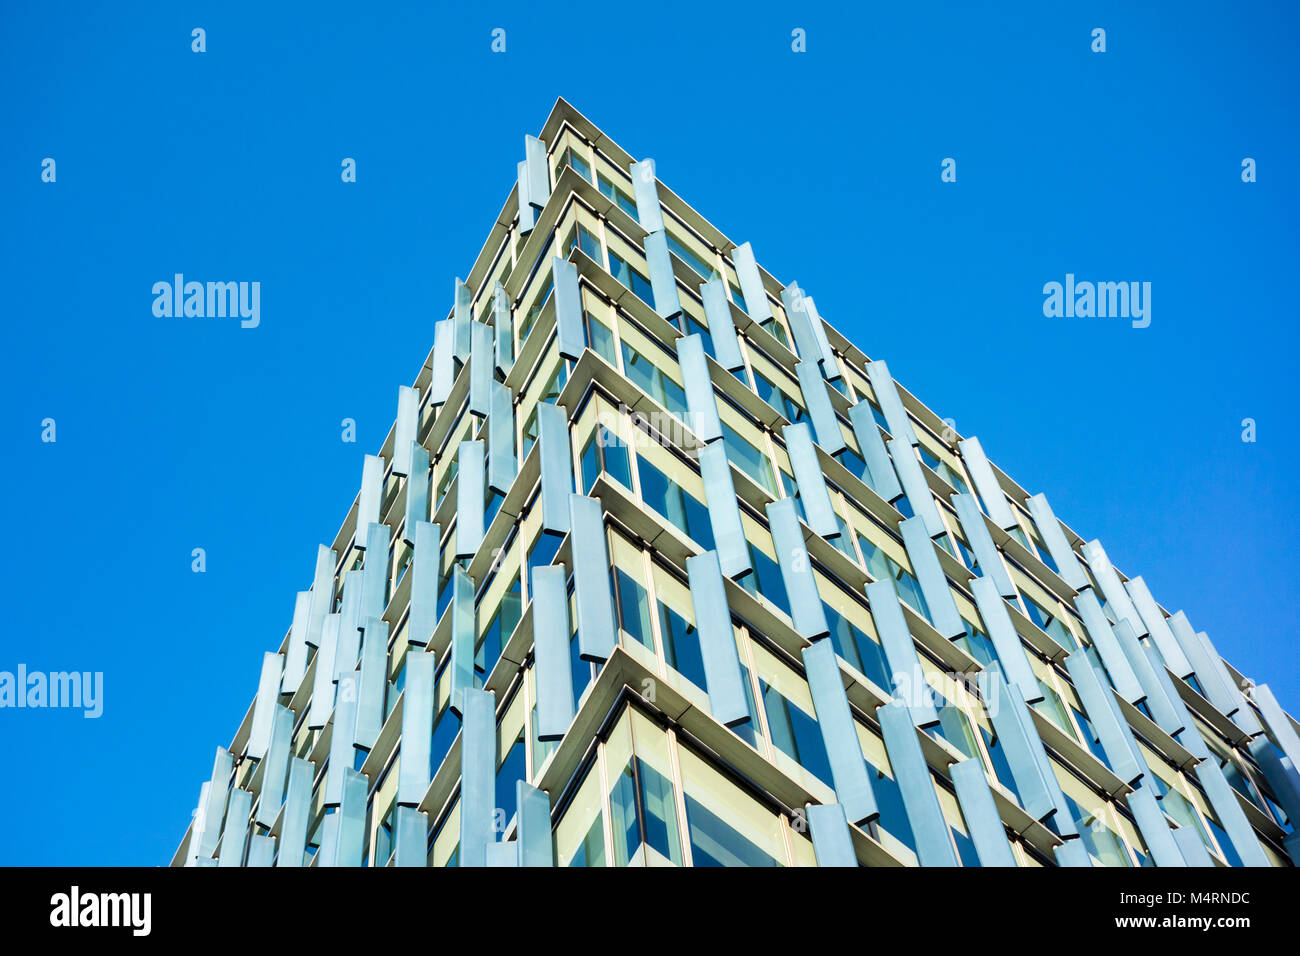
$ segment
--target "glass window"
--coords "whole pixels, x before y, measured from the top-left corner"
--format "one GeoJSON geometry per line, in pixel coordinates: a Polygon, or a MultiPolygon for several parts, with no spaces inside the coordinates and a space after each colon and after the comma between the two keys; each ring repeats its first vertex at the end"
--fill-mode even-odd
{"type": "Polygon", "coordinates": [[[1161,778],[1154,773],[1148,776],[1159,795],[1162,808],[1179,826],[1194,827],[1207,847],[1211,847],[1209,836],[1200,816],[1191,803],[1179,790],[1170,786],[1161,778]]]}
{"type": "Polygon", "coordinates": [[[501,815],[497,824],[503,830],[515,815],[517,810],[517,782],[526,778],[524,732],[521,724],[516,738],[510,745],[497,772],[495,780],[495,806],[501,815]]]}
{"type": "Polygon", "coordinates": [[[606,865],[605,841],[598,770],[593,762],[587,769],[574,797],[555,826],[554,837],[557,865],[562,866],[583,866],[602,867],[606,865]]]}
{"type": "Polygon", "coordinates": [[[1058,619],[1022,592],[1022,596],[1028,617],[1041,629],[1054,639],[1057,643],[1069,649],[1076,649],[1078,645],[1069,629],[1058,619]]]}
{"type": "Polygon", "coordinates": [[[537,772],[549,757],[559,746],[559,740],[542,741],[537,735],[539,730],[537,706],[534,702],[531,712],[531,723],[533,730],[533,759],[534,777],[538,776],[537,772]]]}
{"type": "Polygon", "coordinates": [[[1070,709],[1082,730],[1086,744],[1096,759],[1109,769],[1109,762],[1101,745],[1097,734],[1090,721],[1078,710],[1072,707],[1070,709]]]}
{"type": "Polygon", "coordinates": [[[1070,725],[1063,702],[1060,697],[1051,686],[1040,679],[1037,680],[1040,691],[1044,694],[1044,699],[1033,705],[1035,710],[1044,715],[1068,736],[1072,738],[1076,736],[1070,725]]]}
{"type": "Polygon", "coordinates": [[[688,313],[683,313],[683,319],[685,323],[685,335],[696,334],[700,336],[703,350],[707,355],[716,359],[716,355],[712,338],[707,328],[688,313]]]}
{"type": "Polygon", "coordinates": [[[517,572],[510,586],[502,598],[500,604],[488,627],[480,637],[475,656],[475,670],[484,681],[490,673],[499,658],[504,645],[512,634],[521,616],[521,593],[518,573],[517,572]]]}
{"type": "MultiPolygon", "coordinates": [[[[533,303],[519,322],[517,332],[519,343],[522,344],[536,321],[550,296],[553,286],[554,276],[549,273],[545,285],[534,298],[533,303]]],[[[547,251],[551,248],[548,242],[547,251]]]]}
{"type": "Polygon", "coordinates": [[[627,447],[618,436],[611,432],[602,425],[598,425],[584,447],[581,458],[584,491],[590,491],[597,477],[603,470],[630,490],[632,486],[629,453],[627,447]]]}
{"type": "Polygon", "coordinates": [[[862,476],[867,474],[866,462],[856,453],[847,446],[833,456],[854,476],[868,480],[862,476]]]}
{"type": "Polygon", "coordinates": [[[904,569],[880,548],[863,536],[859,535],[859,543],[870,574],[875,580],[891,580],[894,584],[894,588],[899,597],[919,613],[929,619],[930,613],[918,583],[911,573],[904,569]]]}
{"type": "Polygon", "coordinates": [[[1074,818],[1082,839],[1090,854],[1106,866],[1121,867],[1130,867],[1132,863],[1122,842],[1100,817],[1100,810],[1095,813],[1085,811],[1071,798],[1066,794],[1066,802],[1074,818]]]}
{"type": "Polygon", "coordinates": [[[576,246],[591,259],[603,266],[604,259],[599,240],[584,226],[580,222],[576,228],[576,233],[572,234],[565,248],[566,253],[576,246]]]}
{"type": "Polygon", "coordinates": [[[820,728],[814,716],[807,713],[783,695],[774,687],[760,680],[760,687],[773,744],[815,777],[830,785],[832,781],[829,762],[820,728]]]}
{"type": "Polygon", "coordinates": [[[591,181],[591,171],[590,167],[584,159],[578,155],[571,146],[566,152],[565,161],[580,175],[589,182],[591,181]]]}
{"type": "Polygon", "coordinates": [[[532,577],[531,571],[536,567],[550,565],[559,549],[562,538],[558,535],[543,532],[538,534],[527,554],[526,565],[529,571],[529,585],[531,597],[532,577]]]}
{"type": "Polygon", "coordinates": [[[622,568],[615,568],[615,577],[621,628],[646,648],[654,649],[653,633],[651,628],[649,598],[645,588],[622,568]]]}
{"type": "Polygon", "coordinates": [[[589,313],[584,313],[586,317],[586,322],[590,347],[610,364],[617,367],[616,350],[613,332],[602,322],[589,313]]]}
{"type": "Polygon", "coordinates": [[[622,345],[625,374],[632,382],[658,401],[672,414],[683,421],[688,421],[688,409],[684,390],[657,366],[624,340],[622,345]]]}
{"type": "Polygon", "coordinates": [[[537,425],[537,407],[541,404],[554,404],[558,398],[567,380],[567,368],[564,362],[560,362],[553,377],[536,403],[531,410],[524,425],[521,458],[526,458],[538,438],[537,425]]]}
{"type": "Polygon", "coordinates": [[[759,726],[758,711],[753,691],[749,669],[742,662],[740,666],[748,713],[750,717],[749,721],[731,728],[739,737],[755,749],[759,749],[758,744],[758,730],[759,726]]]}
{"type": "Polygon", "coordinates": [[[580,647],[576,634],[577,623],[575,614],[571,611],[570,618],[571,635],[570,640],[570,653],[571,675],[574,689],[575,703],[580,702],[583,694],[594,679],[593,673],[595,665],[580,656],[580,647]]]}
{"type": "Polygon", "coordinates": [[[748,593],[761,595],[788,615],[790,614],[790,603],[778,563],[764,552],[747,540],[747,546],[754,573],[743,578],[739,583],[748,593]]]}
{"type": "Polygon", "coordinates": [[[732,300],[740,309],[748,315],[749,310],[743,295],[737,286],[728,284],[732,300]]]}
{"type": "Polygon", "coordinates": [[[1000,784],[1020,801],[1020,796],[1015,783],[1005,751],[999,739],[995,737],[990,729],[980,726],[980,732],[990,758],[990,762],[996,778],[1000,784]]]}
{"type": "Polygon", "coordinates": [[[662,601],[658,603],[666,663],[700,688],[707,689],[707,685],[698,634],[693,624],[688,623],[662,601]]]}
{"type": "MultiPolygon", "coordinates": [[[[430,756],[430,769],[431,777],[436,774],[460,730],[460,721],[444,702],[441,709],[435,717],[430,756]]],[[[447,674],[448,682],[451,675],[447,674]]]]}
{"type": "Polygon", "coordinates": [[[915,840],[907,814],[900,788],[894,778],[868,762],[869,767],[873,772],[871,783],[880,814],[875,825],[887,833],[909,850],[915,853],[915,840]]]}
{"type": "Polygon", "coordinates": [[[800,404],[785,393],[782,389],[759,372],[754,370],[755,391],[762,399],[793,424],[807,419],[806,413],[800,404]]]}
{"type": "Polygon", "coordinates": [[[1033,536],[1033,541],[1035,548],[1030,550],[1035,551],[1040,559],[1050,570],[1059,575],[1060,571],[1045,544],[1037,536],[1033,536]]]}
{"type": "Polygon", "coordinates": [[[823,604],[830,632],[830,636],[837,653],[853,667],[884,690],[889,691],[894,688],[882,647],[863,632],[859,630],[829,605],[823,604]]]}
{"type": "Polygon", "coordinates": [[[940,720],[939,724],[932,732],[969,757],[976,757],[978,750],[973,731],[965,713],[944,694],[937,689],[932,689],[940,720]]]}
{"type": "Polygon", "coordinates": [[[614,202],[631,218],[639,221],[636,205],[633,199],[622,190],[616,186],[602,174],[598,174],[598,187],[602,195],[614,202]]]}
{"type": "Polygon", "coordinates": [[[715,544],[708,512],[704,505],[661,472],[644,457],[639,455],[636,460],[643,500],[669,522],[701,545],[704,550],[712,550],[715,544]]]}
{"type": "Polygon", "coordinates": [[[756,846],[725,821],[687,793],[685,798],[687,821],[691,844],[693,865],[697,867],[781,867],[781,862],[756,846]]]}
{"type": "Polygon", "coordinates": [[[604,852],[604,836],[602,822],[602,818],[598,816],[591,825],[579,846],[567,865],[573,867],[606,867],[604,852]]]}
{"type": "Polygon", "coordinates": [[[665,230],[668,249],[703,279],[708,279],[714,271],[685,246],[675,238],[670,231],[665,230]]]}
{"type": "Polygon", "coordinates": [[[375,843],[374,866],[384,866],[393,852],[393,836],[394,814],[396,802],[394,797],[383,815],[379,826],[375,832],[375,843]]]}
{"type": "Polygon", "coordinates": [[[969,488],[961,478],[948,464],[931,453],[922,443],[918,447],[923,462],[959,492],[965,494],[969,493],[969,488]]]}
{"type": "Polygon", "coordinates": [[[653,293],[651,284],[648,278],[632,267],[630,263],[611,249],[609,253],[609,271],[611,275],[644,302],[653,305],[653,293]]]}
{"type": "Polygon", "coordinates": [[[963,617],[962,622],[965,627],[965,634],[957,639],[955,643],[969,654],[985,668],[996,667],[1001,673],[1001,667],[994,646],[985,633],[963,617]]]}
{"type": "Polygon", "coordinates": [[[631,757],[610,792],[611,817],[614,834],[614,865],[625,866],[632,862],[643,862],[639,855],[645,846],[647,855],[652,852],[660,859],[681,866],[682,860],[672,784],[639,757],[631,757]]]}
{"type": "Polygon", "coordinates": [[[723,421],[721,425],[727,459],[738,467],[775,498],[778,494],[772,465],[767,456],[723,421]]]}

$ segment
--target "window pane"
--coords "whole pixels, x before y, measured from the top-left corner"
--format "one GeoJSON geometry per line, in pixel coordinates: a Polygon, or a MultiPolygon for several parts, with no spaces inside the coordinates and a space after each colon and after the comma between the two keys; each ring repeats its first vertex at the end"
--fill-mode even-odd
{"type": "Polygon", "coordinates": [[[625,866],[636,859],[643,845],[659,858],[680,866],[682,862],[672,787],[664,777],[639,758],[633,757],[624,768],[610,794],[610,801],[614,839],[615,866],[625,866]]]}
{"type": "Polygon", "coordinates": [[[718,816],[710,811],[688,794],[685,799],[688,826],[691,843],[693,865],[697,867],[780,867],[780,862],[753,844],[718,816]]]}
{"type": "Polygon", "coordinates": [[[660,602],[659,609],[665,656],[668,664],[701,689],[707,689],[707,684],[697,630],[666,605],[660,602]]]}
{"type": "Polygon", "coordinates": [[[622,569],[616,569],[617,592],[622,629],[641,644],[653,650],[653,636],[651,628],[649,602],[646,590],[622,569]]]}

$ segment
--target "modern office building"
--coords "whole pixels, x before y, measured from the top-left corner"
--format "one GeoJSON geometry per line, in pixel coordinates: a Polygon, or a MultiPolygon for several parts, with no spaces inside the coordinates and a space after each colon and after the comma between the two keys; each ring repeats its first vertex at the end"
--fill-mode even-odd
{"type": "Polygon", "coordinates": [[[1114,568],[1102,546],[1062,524],[1042,493],[1031,494],[993,464],[975,436],[960,436],[822,317],[813,298],[759,266],[751,246],[728,238],[562,99],[537,137],[528,136],[512,190],[445,318],[432,324],[433,347],[412,385],[398,388],[395,424],[377,454],[365,457],[359,491],[334,541],[321,547],[280,648],[265,655],[255,699],[228,747],[220,748],[174,866],[739,865],[1289,866],[1300,847],[1290,821],[1300,819],[1300,733],[1266,688],[1246,681],[1182,612],[1167,613],[1141,580],[1114,568]]]}

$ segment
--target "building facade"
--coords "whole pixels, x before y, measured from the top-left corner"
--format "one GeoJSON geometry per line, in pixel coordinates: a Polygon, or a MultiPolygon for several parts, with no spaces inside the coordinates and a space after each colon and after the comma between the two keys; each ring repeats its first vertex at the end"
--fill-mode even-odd
{"type": "Polygon", "coordinates": [[[280,648],[264,657],[256,697],[229,746],[221,748],[172,865],[1282,866],[1300,849],[1290,823],[1300,811],[1300,735],[1266,688],[1246,682],[1182,613],[1167,614],[1141,580],[1113,568],[1100,542],[1083,539],[988,459],[977,438],[960,436],[822,318],[812,297],[774,277],[658,180],[652,160],[637,162],[562,99],[520,161],[516,183],[411,386],[399,387],[395,423],[378,454],[365,457],[359,493],[333,543],[323,546],[280,648]]]}

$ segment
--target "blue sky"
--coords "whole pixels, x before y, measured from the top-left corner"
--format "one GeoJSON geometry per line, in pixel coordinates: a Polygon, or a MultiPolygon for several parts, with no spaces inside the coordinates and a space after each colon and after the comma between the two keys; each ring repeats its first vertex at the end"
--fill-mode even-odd
{"type": "Polygon", "coordinates": [[[1187,613],[1247,675],[1270,683],[1289,710],[1300,708],[1292,629],[1300,611],[1289,544],[1298,535],[1294,293],[1297,234],[1294,14],[1284,5],[1179,3],[1139,12],[1120,4],[745,4],[728,14],[699,4],[597,5],[580,17],[553,6],[498,4],[469,10],[317,3],[297,14],[247,3],[65,7],[11,0],[0,11],[0,245],[8,306],[0,375],[8,545],[0,556],[7,620],[0,634],[0,669],[103,671],[105,713],[0,710],[0,863],[165,864],[182,834],[217,745],[228,742],[253,695],[262,652],[278,646],[321,541],[331,541],[359,484],[363,454],[377,450],[394,415],[398,385],[411,383],[451,302],[453,276],[467,272],[511,186],[525,133],[536,133],[561,94],[634,155],[655,157],[660,178],[779,277],[813,293],[821,313],[965,435],[977,434],[991,457],[1085,537],[1099,537],[1123,572],[1143,575],[1159,602],[1187,613]],[[151,286],[179,271],[194,279],[261,281],[261,325],[153,317],[151,286]],[[1152,282],[1152,323],[1044,318],[1042,286],[1070,272],[1082,279],[1152,282]],[[342,157],[358,160],[358,183],[340,183],[342,157]],[[507,29],[507,53],[489,52],[492,28],[507,29]],[[957,183],[940,183],[942,158],[957,159],[957,183]],[[356,445],[339,441],[345,416],[359,423],[356,445]],[[1258,183],[1241,182],[1242,158],[1257,159],[1258,183]],[[190,52],[192,28],[207,30],[207,53],[190,52]],[[1107,29],[1107,52],[1090,52],[1092,28],[1107,29]],[[790,52],[793,28],[807,30],[807,53],[790,52]],[[40,442],[42,419],[56,419],[57,442],[40,442]],[[56,159],[57,182],[40,182],[43,158],[56,159]],[[194,547],[206,549],[207,573],[190,571],[194,547]],[[1257,442],[1240,440],[1245,417],[1257,420],[1257,442]]]}

